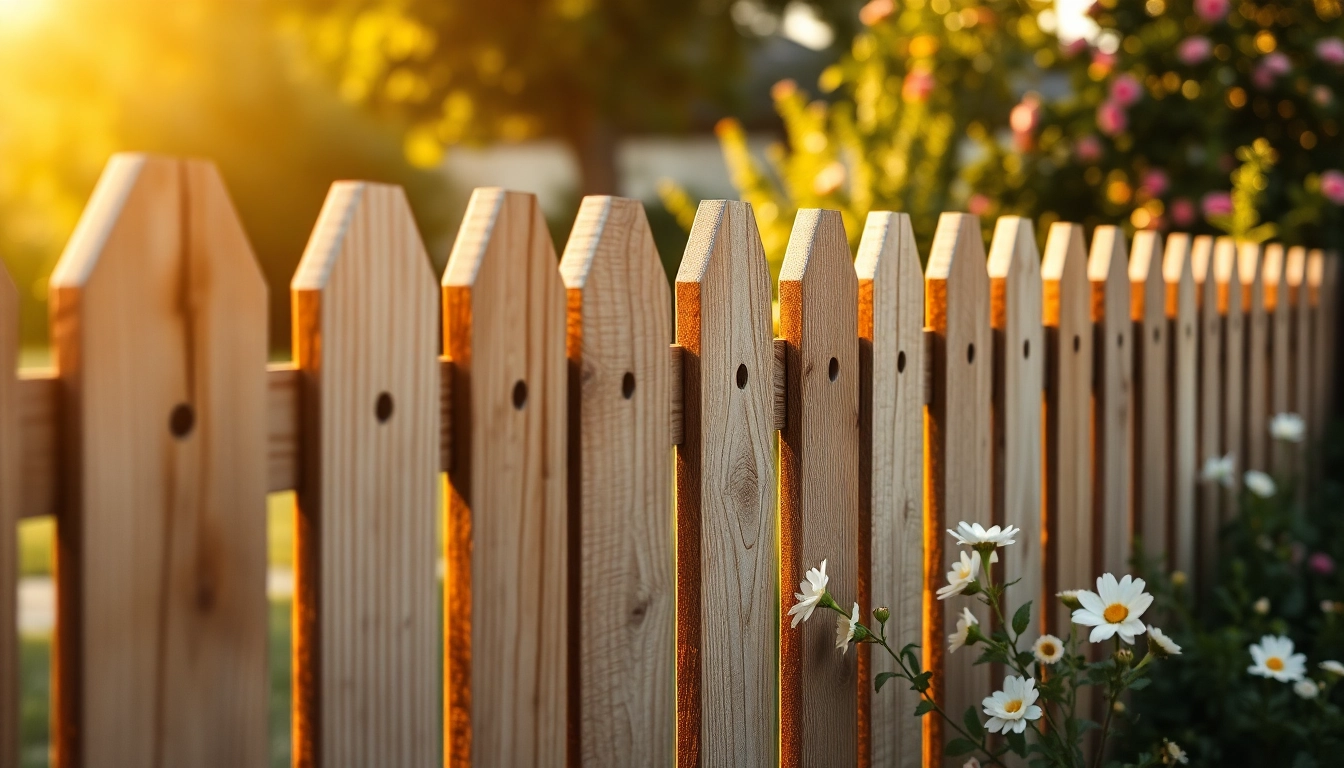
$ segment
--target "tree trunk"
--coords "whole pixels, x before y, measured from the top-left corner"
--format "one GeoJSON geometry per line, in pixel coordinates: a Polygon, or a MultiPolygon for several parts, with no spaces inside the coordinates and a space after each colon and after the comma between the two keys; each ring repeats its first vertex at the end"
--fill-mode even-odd
{"type": "Polygon", "coordinates": [[[566,132],[566,140],[575,155],[579,168],[580,178],[579,191],[581,196],[592,195],[619,195],[621,186],[617,160],[618,132],[611,121],[590,108],[577,110],[566,132]]]}

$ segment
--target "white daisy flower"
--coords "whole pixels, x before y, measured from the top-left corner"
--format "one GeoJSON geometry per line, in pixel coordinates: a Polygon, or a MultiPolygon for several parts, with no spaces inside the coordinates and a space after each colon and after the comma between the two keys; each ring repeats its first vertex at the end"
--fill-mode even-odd
{"type": "Polygon", "coordinates": [[[1243,480],[1246,487],[1253,493],[1262,498],[1270,498],[1276,493],[1277,489],[1275,481],[1267,474],[1258,470],[1250,470],[1245,473],[1243,480]]]}
{"type": "Polygon", "coordinates": [[[1042,709],[1035,704],[1039,695],[1033,679],[1009,675],[1005,677],[1003,690],[998,691],[982,700],[984,714],[991,716],[984,726],[989,733],[1023,733],[1027,727],[1028,721],[1039,719],[1042,715],[1042,709]]]}
{"type": "Polygon", "coordinates": [[[1321,600],[1320,607],[1322,612],[1328,614],[1336,612],[1340,605],[1329,599],[1321,600]]]}
{"type": "Polygon", "coordinates": [[[962,768],[981,768],[981,764],[977,757],[971,757],[963,764],[962,768]]]}
{"type": "Polygon", "coordinates": [[[971,612],[968,608],[964,607],[962,615],[958,617],[956,632],[948,635],[949,653],[954,652],[965,645],[969,635],[971,625],[978,625],[978,620],[971,612]]]}
{"type": "Polygon", "coordinates": [[[799,585],[800,592],[794,594],[798,602],[789,611],[789,615],[795,616],[790,626],[796,628],[800,622],[809,619],[815,609],[826,593],[829,578],[826,573],[827,560],[823,560],[819,569],[809,569],[805,575],[806,580],[799,585]]]}
{"type": "Polygon", "coordinates": [[[937,590],[937,599],[942,600],[962,592],[978,577],[981,561],[980,552],[972,552],[960,551],[960,562],[953,562],[950,566],[951,570],[947,573],[948,585],[937,590]]]}
{"type": "Polygon", "coordinates": [[[1151,651],[1155,651],[1155,656],[1162,657],[1177,656],[1181,654],[1181,647],[1173,641],[1159,629],[1151,625],[1147,625],[1147,630],[1149,646],[1151,651]]]}
{"type": "Polygon", "coordinates": [[[1264,635],[1258,644],[1253,644],[1248,648],[1255,664],[1247,668],[1249,673],[1283,682],[1296,682],[1303,679],[1305,671],[1305,654],[1294,653],[1294,643],[1289,637],[1281,636],[1264,635]]]}
{"type": "Polygon", "coordinates": [[[1344,676],[1344,664],[1338,661],[1332,660],[1320,662],[1319,668],[1335,675],[1344,676]]]}
{"type": "Polygon", "coordinates": [[[1232,488],[1235,484],[1235,456],[1232,452],[1222,457],[1208,457],[1201,472],[1201,477],[1204,481],[1215,482],[1226,488],[1232,488]]]}
{"type": "Polygon", "coordinates": [[[1117,635],[1126,643],[1133,644],[1135,636],[1145,633],[1146,629],[1140,617],[1153,601],[1153,596],[1143,591],[1146,585],[1143,579],[1134,579],[1128,574],[1118,581],[1110,572],[1097,578],[1097,593],[1082,589],[1077,596],[1083,608],[1073,611],[1072,622],[1082,625],[1094,627],[1089,636],[1090,642],[1100,642],[1117,635]]]}
{"type": "Polygon", "coordinates": [[[1056,593],[1057,598],[1068,608],[1075,610],[1081,607],[1078,597],[1080,590],[1066,590],[1056,593]]]}
{"type": "Polygon", "coordinates": [[[985,530],[979,523],[969,524],[963,521],[959,523],[957,531],[948,529],[948,533],[954,536],[961,545],[974,546],[978,544],[993,544],[996,548],[1013,544],[1015,540],[1011,538],[1019,533],[1021,529],[1010,525],[1002,530],[996,525],[985,530]]]}
{"type": "Polygon", "coordinates": [[[1184,750],[1179,747],[1176,743],[1164,739],[1162,753],[1162,764],[1167,765],[1184,764],[1188,764],[1189,760],[1184,750]]]}
{"type": "Polygon", "coordinates": [[[1307,700],[1314,699],[1318,695],[1319,690],[1315,682],[1309,679],[1302,679],[1293,684],[1293,691],[1301,698],[1307,700]]]}
{"type": "Polygon", "coordinates": [[[851,616],[847,618],[843,615],[837,618],[836,637],[836,648],[844,653],[846,652],[850,642],[854,639],[859,622],[859,605],[854,602],[851,616]]]}
{"type": "Polygon", "coordinates": [[[1261,597],[1254,602],[1252,607],[1255,613],[1262,615],[1268,614],[1271,606],[1269,599],[1266,597],[1261,597]]]}
{"type": "Polygon", "coordinates": [[[1273,415],[1269,425],[1271,436],[1275,439],[1295,443],[1301,443],[1305,436],[1305,424],[1303,419],[1299,414],[1286,412],[1273,415]]]}
{"type": "Polygon", "coordinates": [[[1032,651],[1034,656],[1039,663],[1049,665],[1057,662],[1064,656],[1064,649],[1063,644],[1059,638],[1050,634],[1040,636],[1033,644],[1032,651]]]}

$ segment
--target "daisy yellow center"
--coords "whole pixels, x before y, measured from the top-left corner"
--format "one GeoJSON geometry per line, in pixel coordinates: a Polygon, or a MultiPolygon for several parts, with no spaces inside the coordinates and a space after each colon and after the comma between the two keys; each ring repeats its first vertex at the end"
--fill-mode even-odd
{"type": "Polygon", "coordinates": [[[957,567],[958,574],[960,578],[966,578],[969,576],[970,570],[969,566],[958,564],[957,567]]]}
{"type": "Polygon", "coordinates": [[[1129,609],[1124,605],[1116,603],[1106,607],[1103,613],[1103,618],[1109,623],[1117,624],[1125,621],[1129,614],[1129,609]]]}
{"type": "Polygon", "coordinates": [[[1276,672],[1282,671],[1284,668],[1284,663],[1279,657],[1271,657],[1265,662],[1265,666],[1269,669],[1276,672]]]}
{"type": "Polygon", "coordinates": [[[1053,655],[1056,651],[1055,646],[1051,643],[1045,643],[1040,646],[1040,650],[1042,654],[1048,656],[1053,655]]]}
{"type": "Polygon", "coordinates": [[[1022,700],[1013,700],[1004,705],[1004,711],[1007,713],[1012,714],[1021,710],[1022,706],[1022,700]]]}

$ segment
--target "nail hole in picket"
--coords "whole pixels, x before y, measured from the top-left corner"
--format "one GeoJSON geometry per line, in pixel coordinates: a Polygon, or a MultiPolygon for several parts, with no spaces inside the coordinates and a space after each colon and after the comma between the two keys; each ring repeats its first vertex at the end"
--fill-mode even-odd
{"type": "Polygon", "coordinates": [[[182,439],[188,436],[194,427],[194,411],[189,404],[183,403],[176,406],[172,411],[170,417],[170,432],[175,438],[182,439]]]}
{"type": "Polygon", "coordinates": [[[904,351],[898,351],[897,366],[898,374],[903,372],[905,367],[906,361],[906,357],[904,351]]]}
{"type": "Polygon", "coordinates": [[[379,423],[385,423],[391,418],[394,408],[394,404],[391,395],[387,392],[383,392],[376,398],[375,409],[375,414],[379,423]]]}
{"type": "Polygon", "coordinates": [[[828,371],[830,381],[836,381],[839,374],[839,364],[837,358],[833,357],[829,360],[828,371]]]}
{"type": "Polygon", "coordinates": [[[621,389],[623,397],[628,400],[632,398],[634,393],[636,384],[633,372],[626,372],[622,379],[622,387],[621,389]]]}
{"type": "Polygon", "coordinates": [[[1152,334],[1152,339],[1154,343],[1158,343],[1160,340],[1160,328],[1154,328],[1152,334]]]}
{"type": "Polygon", "coordinates": [[[967,360],[968,364],[973,363],[975,352],[974,344],[968,344],[967,351],[967,360]]]}
{"type": "Polygon", "coordinates": [[[1123,347],[1124,338],[1122,334],[1117,334],[1117,347],[1123,347]]]}
{"type": "Polygon", "coordinates": [[[522,380],[518,380],[513,388],[512,399],[515,409],[520,410],[525,406],[527,398],[527,388],[526,383],[522,380]]]}
{"type": "Polygon", "coordinates": [[[740,364],[736,373],[736,381],[738,389],[744,389],[748,382],[748,370],[745,364],[740,364]]]}
{"type": "Polygon", "coordinates": [[[1184,326],[1185,335],[1188,337],[1192,335],[1192,327],[1189,323],[1184,326]]]}
{"type": "Polygon", "coordinates": [[[1030,343],[1029,339],[1023,342],[1022,354],[1024,359],[1028,359],[1030,352],[1030,343]]]}
{"type": "Polygon", "coordinates": [[[1081,340],[1079,335],[1075,334],[1073,337],[1073,350],[1075,353],[1080,351],[1081,340]]]}

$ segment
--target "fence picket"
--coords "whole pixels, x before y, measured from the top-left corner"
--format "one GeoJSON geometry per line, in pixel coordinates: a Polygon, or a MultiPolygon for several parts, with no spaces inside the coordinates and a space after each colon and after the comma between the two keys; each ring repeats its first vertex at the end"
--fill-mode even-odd
{"type": "Polygon", "coordinates": [[[58,525],[58,629],[54,713],[56,763],[65,766],[185,765],[228,766],[262,764],[267,756],[267,634],[265,504],[266,475],[265,374],[267,331],[266,286],[217,172],[209,162],[140,155],[113,156],[51,278],[52,338],[63,397],[64,503],[58,525]]]}
{"type": "MultiPolygon", "coordinates": [[[[1290,379],[1291,305],[1288,297],[1287,256],[1284,245],[1274,243],[1265,247],[1264,254],[1265,263],[1263,268],[1265,309],[1269,325],[1269,377],[1268,412],[1270,416],[1289,411],[1291,407],[1290,379]]],[[[1291,456],[1283,445],[1272,441],[1266,423],[1266,429],[1259,437],[1266,444],[1268,467],[1277,473],[1287,472],[1291,456]]]]}
{"type": "MultiPolygon", "coordinates": [[[[828,573],[833,593],[852,596],[858,590],[858,404],[857,281],[840,212],[804,208],[798,212],[779,277],[780,331],[787,344],[786,381],[787,413],[780,441],[780,556],[783,605],[788,605],[792,590],[789,581],[829,556],[832,560],[828,573]]],[[[781,611],[781,765],[853,764],[858,762],[858,701],[856,654],[836,653],[834,623],[813,621],[790,630],[791,617],[781,611]]],[[[868,624],[867,606],[861,606],[861,619],[868,624]]]]}
{"type": "MultiPolygon", "coordinates": [[[[1221,451],[1233,455],[1236,467],[1244,466],[1245,456],[1240,450],[1243,440],[1243,418],[1245,407],[1245,364],[1246,352],[1244,295],[1236,241],[1230,237],[1218,237],[1214,246],[1214,275],[1217,285],[1217,308],[1222,317],[1221,373],[1218,378],[1221,412],[1219,417],[1221,451]]],[[[1240,473],[1234,471],[1230,488],[1220,488],[1221,523],[1229,522],[1238,512],[1237,490],[1240,486],[1240,473]]]]}
{"type": "MultiPolygon", "coordinates": [[[[858,333],[860,340],[860,578],[869,573],[863,596],[890,608],[887,631],[894,648],[921,642],[924,586],[923,465],[924,279],[908,214],[873,211],[868,217],[855,264],[858,280],[858,333]],[[862,533],[866,517],[869,533],[866,543],[862,533]]],[[[922,765],[921,720],[913,716],[920,697],[907,686],[888,686],[879,695],[871,692],[871,680],[860,674],[860,697],[870,697],[867,722],[871,765],[881,768],[915,768],[922,765]]],[[[883,653],[871,654],[870,676],[896,669],[895,664],[883,653]]],[[[871,648],[860,645],[860,651],[866,655],[871,648]]],[[[861,720],[860,740],[866,737],[861,720]]]]}
{"type": "Polygon", "coordinates": [[[363,182],[338,182],[332,186],[291,284],[295,358],[301,381],[301,441],[305,448],[295,518],[294,759],[295,766],[351,766],[377,763],[424,764],[436,760],[440,750],[436,714],[440,680],[426,671],[438,668],[437,515],[440,406],[436,283],[402,188],[363,182]]]}
{"type": "MultiPolygon", "coordinates": [[[[1265,309],[1264,274],[1263,267],[1265,262],[1259,244],[1239,243],[1237,249],[1238,270],[1242,288],[1242,305],[1245,316],[1245,336],[1243,432],[1242,442],[1229,446],[1238,452],[1237,465],[1239,469],[1267,470],[1266,434],[1268,429],[1269,349],[1269,324],[1265,309]]],[[[1238,483],[1242,473],[1238,471],[1238,483]]]]}
{"type": "Polygon", "coordinates": [[[1094,325],[1094,364],[1096,369],[1093,416],[1093,469],[1094,519],[1098,527],[1093,536],[1099,543],[1095,550],[1101,570],[1116,573],[1128,572],[1132,537],[1131,508],[1131,408],[1133,383],[1132,324],[1128,316],[1131,299],[1128,278],[1128,251],[1123,230],[1113,226],[1099,226],[1094,232],[1087,267],[1088,278],[1091,285],[1091,318],[1094,325]]]}
{"type": "Polygon", "coordinates": [[[19,667],[16,602],[18,566],[16,532],[20,517],[19,466],[20,449],[17,386],[19,305],[17,292],[4,267],[0,263],[0,704],[0,764],[18,765],[20,748],[18,731],[20,706],[18,674],[19,667]]]}
{"type": "MultiPolygon", "coordinates": [[[[1086,249],[1081,225],[1059,222],[1050,227],[1041,271],[1043,282],[1043,315],[1048,349],[1044,439],[1046,463],[1045,512],[1047,531],[1047,595],[1062,589],[1089,589],[1096,575],[1093,508],[1091,485],[1091,404],[1093,351],[1086,249]]],[[[1059,636],[1067,636],[1071,617],[1052,600],[1048,602],[1049,625],[1059,636]]]]}
{"type": "Polygon", "coordinates": [[[675,714],[675,569],[670,468],[669,394],[670,291],[642,205],[638,200],[591,196],[583,200],[559,267],[568,295],[569,423],[569,516],[578,531],[578,549],[570,551],[580,580],[571,587],[571,636],[578,636],[570,656],[571,700],[579,705],[569,719],[578,725],[579,759],[587,766],[670,765],[673,759],[675,714]]]}
{"type": "MultiPolygon", "coordinates": [[[[701,202],[676,280],[677,341],[684,349],[684,439],[676,451],[678,579],[677,620],[678,671],[677,760],[678,766],[717,765],[764,766],[777,764],[776,672],[778,659],[775,642],[780,593],[776,580],[775,532],[776,496],[773,431],[774,393],[774,351],[769,270],[752,209],[748,203],[718,200],[701,202]]],[[[795,573],[787,587],[803,578],[795,573]]]]}
{"type": "Polygon", "coordinates": [[[1044,611],[1054,596],[1047,597],[1044,590],[1045,575],[1042,546],[1042,457],[1041,423],[1045,344],[1042,308],[1041,266],[1032,221],[1021,217],[1007,215],[997,220],[988,260],[991,297],[991,323],[994,339],[992,448],[993,452],[993,524],[1018,526],[1023,530],[1015,545],[1005,549],[995,580],[1000,581],[1005,574],[1020,581],[1014,589],[1015,602],[1033,601],[1034,626],[1045,632],[1044,611]]]}
{"type": "MultiPolygon", "coordinates": [[[[1314,416],[1311,409],[1311,337],[1311,317],[1308,297],[1307,270],[1308,253],[1301,245],[1289,249],[1286,273],[1289,287],[1290,315],[1290,377],[1292,381],[1290,395],[1290,409],[1302,417],[1306,424],[1312,423],[1314,416]]],[[[1306,458],[1309,450],[1305,444],[1294,448],[1294,476],[1299,484],[1306,478],[1306,458]]],[[[1299,494],[1298,503],[1304,501],[1299,494]]]]}
{"type": "Polygon", "coordinates": [[[1325,274],[1325,257],[1322,249],[1314,249],[1309,253],[1307,268],[1308,302],[1310,309],[1310,344],[1308,354],[1311,360],[1310,406],[1313,418],[1307,421],[1309,454],[1312,458],[1309,477],[1312,483],[1318,483],[1323,469],[1320,443],[1327,422],[1325,382],[1327,347],[1334,328],[1327,320],[1322,288],[1325,274]]]}
{"type": "Polygon", "coordinates": [[[1217,281],[1215,275],[1214,238],[1202,234],[1194,239],[1191,253],[1192,271],[1195,282],[1197,311],[1196,333],[1198,356],[1196,364],[1198,423],[1196,444],[1197,502],[1197,540],[1198,584],[1201,590],[1211,587],[1215,571],[1218,530],[1221,523],[1221,504],[1223,491],[1216,481],[1204,479],[1201,470],[1208,460],[1224,455],[1220,434],[1220,421],[1223,413],[1220,398],[1222,373],[1221,364],[1222,321],[1219,314],[1217,281]]]}
{"type": "Polygon", "coordinates": [[[442,280],[445,348],[453,367],[453,466],[449,478],[445,622],[447,633],[446,762],[451,765],[561,765],[567,761],[567,596],[569,529],[566,511],[567,433],[565,294],[548,230],[534,195],[482,187],[474,191],[442,280]]]}
{"type": "Polygon", "coordinates": [[[1166,286],[1166,310],[1169,324],[1167,335],[1171,340],[1168,366],[1170,381],[1168,432],[1171,474],[1168,527],[1169,565],[1190,577],[1195,576],[1196,558],[1196,517],[1195,494],[1196,487],[1197,385],[1196,295],[1191,259],[1191,237],[1183,233],[1173,233],[1168,237],[1163,262],[1163,273],[1166,286]]]}
{"type": "Polygon", "coordinates": [[[1340,275],[1341,255],[1337,250],[1326,253],[1321,292],[1321,306],[1323,310],[1323,327],[1331,330],[1327,337],[1324,333],[1322,342],[1325,352],[1322,361],[1324,372],[1322,376],[1322,415],[1328,419],[1338,418],[1338,344],[1334,332],[1338,329],[1340,320],[1340,275]]]}
{"type": "Polygon", "coordinates": [[[1170,430],[1169,415],[1168,345],[1170,337],[1166,315],[1166,289],[1162,270],[1163,244],[1161,235],[1151,229],[1135,233],[1129,267],[1134,364],[1133,471],[1134,531],[1147,558],[1158,558],[1159,567],[1166,571],[1170,558],[1168,532],[1169,510],[1168,488],[1170,477],[1168,447],[1170,430]]]}

